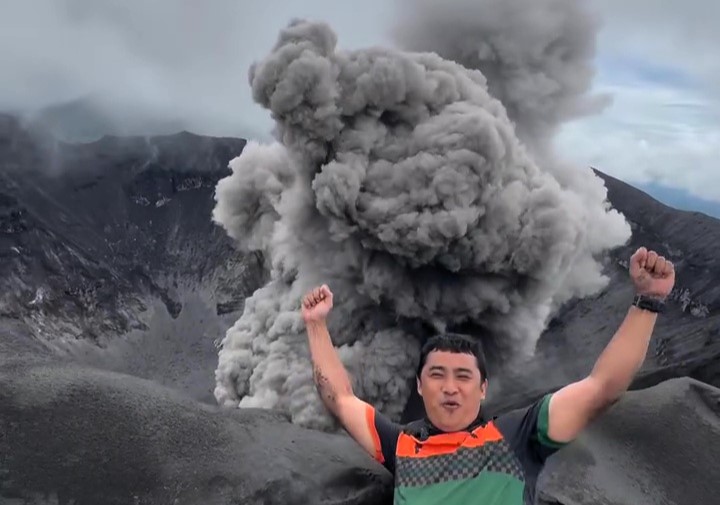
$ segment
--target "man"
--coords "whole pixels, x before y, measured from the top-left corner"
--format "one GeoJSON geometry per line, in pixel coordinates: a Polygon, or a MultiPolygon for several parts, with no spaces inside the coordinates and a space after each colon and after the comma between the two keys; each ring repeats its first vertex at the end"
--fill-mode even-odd
{"type": "Polygon", "coordinates": [[[588,376],[540,399],[530,406],[492,419],[484,419],[480,410],[488,384],[484,357],[473,340],[459,335],[440,335],[428,341],[423,348],[417,374],[417,388],[425,406],[426,418],[403,427],[394,423],[353,394],[350,380],[332,344],[325,321],[333,303],[332,293],[326,285],[311,291],[302,300],[302,313],[307,329],[316,386],[324,404],[337,418],[354,440],[395,475],[395,504],[425,505],[430,504],[457,505],[472,503],[487,505],[517,505],[534,503],[536,478],[548,457],[573,439],[626,391],[645,358],[657,316],[674,285],[675,276],[673,264],[655,252],[640,247],[631,257],[629,271],[636,295],[623,322],[602,353],[588,376]]]}

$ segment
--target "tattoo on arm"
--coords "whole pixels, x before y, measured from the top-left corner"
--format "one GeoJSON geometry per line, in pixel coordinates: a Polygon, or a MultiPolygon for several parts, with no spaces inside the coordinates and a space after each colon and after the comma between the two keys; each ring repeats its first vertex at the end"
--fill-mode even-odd
{"type": "Polygon", "coordinates": [[[319,366],[315,365],[313,368],[313,375],[316,388],[322,399],[333,403],[336,401],[337,393],[327,377],[319,366]]]}

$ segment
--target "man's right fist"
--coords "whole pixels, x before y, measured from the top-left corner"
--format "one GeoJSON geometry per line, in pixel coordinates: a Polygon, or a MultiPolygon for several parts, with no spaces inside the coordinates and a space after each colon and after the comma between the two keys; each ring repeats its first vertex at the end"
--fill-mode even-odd
{"type": "Polygon", "coordinates": [[[324,284],[312,290],[303,297],[302,304],[302,315],[305,322],[317,322],[325,320],[333,305],[333,295],[328,286],[324,284]]]}

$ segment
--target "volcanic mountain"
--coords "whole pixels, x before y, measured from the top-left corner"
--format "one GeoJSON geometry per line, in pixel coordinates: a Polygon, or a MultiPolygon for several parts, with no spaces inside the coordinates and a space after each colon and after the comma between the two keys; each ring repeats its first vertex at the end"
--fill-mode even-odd
{"type": "MultiPolygon", "coordinates": [[[[264,284],[268,270],[261,255],[241,253],[223,230],[211,221],[216,184],[230,172],[227,164],[244,150],[244,139],[204,137],[185,132],[163,137],[110,137],[84,144],[65,144],[40,131],[27,129],[13,116],[0,116],[0,496],[3,503],[91,504],[210,503],[391,503],[390,476],[341,434],[323,434],[291,425],[282,414],[253,409],[220,409],[212,396],[218,343],[242,311],[244,299],[264,284]]],[[[577,443],[560,452],[546,472],[540,495],[546,503],[708,503],[717,496],[720,471],[713,463],[713,442],[720,434],[720,277],[720,221],[702,214],[671,209],[625,183],[596,170],[605,183],[611,204],[626,216],[634,231],[631,241],[606,256],[607,288],[591,298],[574,300],[564,306],[541,337],[535,356],[523,368],[493,370],[497,383],[487,408],[496,412],[518,407],[585,374],[620,322],[633,294],[627,279],[627,258],[640,244],[656,249],[674,261],[679,277],[668,311],[659,321],[647,361],[630,393],[577,443]]],[[[419,414],[417,401],[411,397],[405,410],[408,418],[419,414]]]]}

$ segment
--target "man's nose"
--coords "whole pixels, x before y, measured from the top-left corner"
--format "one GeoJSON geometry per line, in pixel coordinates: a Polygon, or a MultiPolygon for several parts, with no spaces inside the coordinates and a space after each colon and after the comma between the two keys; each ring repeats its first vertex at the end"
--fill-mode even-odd
{"type": "Polygon", "coordinates": [[[444,394],[451,395],[458,393],[458,389],[457,385],[454,380],[449,379],[449,380],[444,381],[442,390],[444,394]]]}

